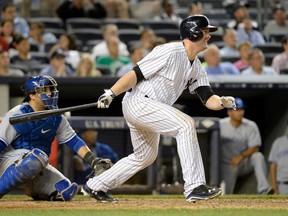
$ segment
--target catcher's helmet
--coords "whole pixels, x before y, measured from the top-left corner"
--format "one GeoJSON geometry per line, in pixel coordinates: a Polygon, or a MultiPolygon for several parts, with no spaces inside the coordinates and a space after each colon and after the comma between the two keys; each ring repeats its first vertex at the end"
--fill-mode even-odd
{"type": "Polygon", "coordinates": [[[53,77],[44,75],[45,76],[33,76],[27,79],[27,80],[21,87],[22,91],[24,91],[25,95],[23,102],[28,102],[29,100],[29,94],[33,94],[38,93],[40,94],[40,97],[46,107],[50,109],[54,109],[58,108],[58,96],[57,83],[53,77]],[[47,94],[49,92],[52,94],[47,94]]]}
{"type": "Polygon", "coordinates": [[[180,32],[181,38],[182,40],[187,38],[193,42],[196,42],[202,39],[203,35],[203,33],[201,30],[209,28],[210,32],[214,32],[218,29],[216,28],[218,27],[210,25],[210,23],[207,17],[203,15],[192,15],[194,16],[190,16],[184,19],[183,20],[180,25],[180,32]]]}

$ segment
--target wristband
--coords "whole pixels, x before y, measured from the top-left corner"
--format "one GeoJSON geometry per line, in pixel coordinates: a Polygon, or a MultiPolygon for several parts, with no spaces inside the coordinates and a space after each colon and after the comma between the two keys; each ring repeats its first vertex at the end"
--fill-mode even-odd
{"type": "Polygon", "coordinates": [[[98,157],[92,152],[90,151],[86,153],[83,159],[84,159],[85,162],[89,164],[94,168],[99,162],[101,160],[100,158],[96,158],[98,157]]]}

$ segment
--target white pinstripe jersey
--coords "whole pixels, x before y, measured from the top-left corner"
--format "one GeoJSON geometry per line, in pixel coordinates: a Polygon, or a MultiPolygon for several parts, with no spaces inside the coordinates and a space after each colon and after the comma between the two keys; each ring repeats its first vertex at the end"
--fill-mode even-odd
{"type": "Polygon", "coordinates": [[[210,86],[206,71],[202,66],[200,61],[197,56],[191,65],[182,42],[171,42],[156,47],[140,61],[137,64],[141,70],[145,79],[138,84],[135,88],[152,99],[170,105],[174,104],[186,88],[189,87],[190,93],[194,93],[195,89],[200,86],[210,86]]]}

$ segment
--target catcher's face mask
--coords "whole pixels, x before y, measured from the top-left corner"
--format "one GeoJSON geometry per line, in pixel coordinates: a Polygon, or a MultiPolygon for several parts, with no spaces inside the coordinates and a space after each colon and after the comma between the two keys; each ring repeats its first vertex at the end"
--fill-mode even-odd
{"type": "Polygon", "coordinates": [[[39,76],[35,77],[32,77],[26,81],[26,82],[22,87],[26,95],[26,96],[23,101],[28,103],[29,99],[29,94],[35,94],[35,93],[39,94],[44,106],[50,109],[57,109],[58,107],[58,98],[59,92],[57,89],[57,83],[53,77],[49,76],[39,76]]]}

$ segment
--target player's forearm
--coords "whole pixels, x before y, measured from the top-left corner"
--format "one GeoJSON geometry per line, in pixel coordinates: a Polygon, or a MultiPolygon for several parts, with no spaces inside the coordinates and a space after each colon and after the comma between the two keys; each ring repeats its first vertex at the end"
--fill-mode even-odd
{"type": "Polygon", "coordinates": [[[241,154],[243,158],[246,158],[252,156],[253,153],[254,155],[254,153],[259,151],[259,147],[252,147],[248,149],[245,151],[241,153],[243,154],[241,154]]]}
{"type": "Polygon", "coordinates": [[[273,188],[276,192],[276,193],[278,192],[277,177],[276,179],[277,173],[277,165],[274,163],[273,162],[270,166],[270,171],[271,183],[273,188]]]}
{"type": "Polygon", "coordinates": [[[82,158],[84,158],[84,157],[86,154],[87,153],[90,151],[88,147],[87,146],[83,146],[78,150],[77,154],[82,158]]]}
{"type": "Polygon", "coordinates": [[[137,77],[134,71],[135,70],[131,70],[118,80],[111,88],[111,89],[115,95],[115,96],[119,95],[124,92],[134,87],[137,83],[137,77]]]}

